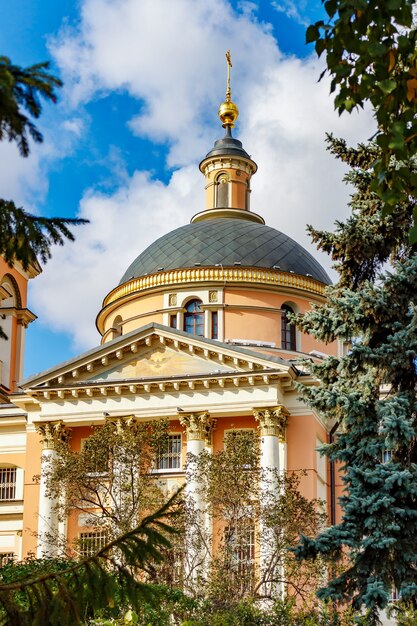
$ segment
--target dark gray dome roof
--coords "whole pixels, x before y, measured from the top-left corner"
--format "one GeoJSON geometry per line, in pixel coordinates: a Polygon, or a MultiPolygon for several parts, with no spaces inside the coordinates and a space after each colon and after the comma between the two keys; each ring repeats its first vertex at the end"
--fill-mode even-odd
{"type": "Polygon", "coordinates": [[[227,218],[216,218],[188,224],[168,233],[154,242],[134,260],[121,279],[120,284],[132,279],[159,271],[193,267],[197,264],[203,266],[233,266],[237,263],[247,267],[258,267],[270,269],[277,265],[282,271],[293,272],[304,276],[308,274],[324,284],[332,283],[327,274],[318,262],[301,246],[291,238],[271,227],[243,219],[227,218]]]}

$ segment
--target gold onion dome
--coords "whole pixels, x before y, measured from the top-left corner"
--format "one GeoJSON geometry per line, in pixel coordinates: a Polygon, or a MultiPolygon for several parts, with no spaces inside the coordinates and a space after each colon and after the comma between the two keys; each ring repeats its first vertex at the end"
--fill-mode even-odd
{"type": "Polygon", "coordinates": [[[218,114],[224,128],[233,128],[238,117],[239,113],[238,108],[236,104],[232,102],[231,97],[230,74],[230,70],[232,66],[230,53],[230,49],[226,54],[228,69],[227,82],[226,97],[225,101],[221,103],[219,107],[218,114]]]}

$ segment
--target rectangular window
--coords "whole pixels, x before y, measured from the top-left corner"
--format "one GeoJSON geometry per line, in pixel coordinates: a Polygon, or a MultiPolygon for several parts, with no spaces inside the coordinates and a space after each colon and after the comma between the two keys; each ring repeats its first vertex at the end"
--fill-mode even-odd
{"type": "Polygon", "coordinates": [[[388,449],[384,449],[382,453],[382,463],[388,463],[391,461],[392,457],[392,450],[388,449]]]}
{"type": "Polygon", "coordinates": [[[83,438],[81,441],[81,452],[85,457],[86,470],[89,475],[108,474],[109,470],[109,457],[106,450],[98,448],[96,441],[94,446],[89,438],[83,438]]]}
{"type": "Polygon", "coordinates": [[[211,338],[214,339],[218,339],[218,313],[217,311],[213,311],[211,317],[212,326],[211,333],[211,338]]]}
{"type": "Polygon", "coordinates": [[[107,535],[105,530],[97,530],[99,531],[86,532],[80,533],[79,540],[79,549],[80,557],[85,558],[92,556],[98,552],[106,543],[107,535]]]}
{"type": "Polygon", "coordinates": [[[248,523],[243,528],[227,527],[225,531],[227,544],[230,551],[231,569],[239,582],[242,591],[248,591],[253,588],[255,569],[255,529],[253,524],[248,519],[248,523]]]}
{"type": "Polygon", "coordinates": [[[170,327],[176,329],[177,327],[177,314],[174,314],[170,315],[170,327]]]}
{"type": "Polygon", "coordinates": [[[7,501],[16,499],[16,468],[14,467],[6,468],[0,468],[0,501],[7,501]]]}
{"type": "Polygon", "coordinates": [[[156,462],[156,469],[160,470],[181,469],[181,461],[182,439],[181,434],[173,434],[168,436],[168,440],[164,449],[159,452],[156,462]]]}

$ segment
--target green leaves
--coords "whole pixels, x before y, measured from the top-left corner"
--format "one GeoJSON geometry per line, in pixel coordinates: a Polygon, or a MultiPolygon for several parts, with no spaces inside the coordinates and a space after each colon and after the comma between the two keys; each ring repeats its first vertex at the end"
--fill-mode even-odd
{"type": "MultiPolygon", "coordinates": [[[[334,95],[335,107],[339,114],[363,106],[368,101],[372,106],[378,130],[376,140],[383,149],[380,159],[374,163],[372,188],[384,204],[385,213],[390,213],[396,204],[407,201],[408,196],[416,196],[416,184],[405,170],[400,173],[393,168],[392,158],[408,163],[417,152],[417,56],[416,50],[417,30],[412,24],[412,0],[359,0],[347,3],[343,0],[332,0],[324,3],[324,7],[330,19],[328,23],[320,21],[308,27],[306,35],[307,43],[315,42],[316,53],[320,57],[325,51],[327,70],[331,77],[331,91],[334,95]],[[402,124],[401,131],[393,127],[399,122],[402,124]]],[[[415,243],[414,230],[410,235],[410,242],[415,243]]]]}

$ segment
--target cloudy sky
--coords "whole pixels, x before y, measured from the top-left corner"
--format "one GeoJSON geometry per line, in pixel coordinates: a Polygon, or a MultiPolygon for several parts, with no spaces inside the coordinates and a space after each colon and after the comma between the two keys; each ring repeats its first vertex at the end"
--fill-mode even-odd
{"type": "Polygon", "coordinates": [[[198,0],[18,0],[0,5],[0,52],[22,66],[48,59],[65,84],[57,106],[46,106],[40,125],[46,141],[40,146],[34,146],[30,158],[22,159],[13,145],[0,143],[0,195],[40,214],[88,217],[90,224],[76,229],[76,242],[54,250],[53,259],[46,265],[41,276],[31,283],[29,306],[40,318],[27,330],[26,375],[51,366],[99,343],[94,319],[106,294],[117,284],[130,262],[151,242],[168,231],[187,223],[204,205],[204,181],[197,165],[223,131],[217,117],[218,104],[224,99],[226,70],[225,51],[230,47],[233,61],[232,80],[233,100],[239,105],[240,115],[235,133],[260,167],[253,180],[252,209],[265,217],[267,224],[285,232],[306,247],[329,269],[331,263],[313,248],[304,229],[307,223],[329,229],[335,220],[346,216],[349,190],[342,181],[344,170],[325,150],[325,132],[332,132],[353,142],[366,140],[374,131],[369,112],[338,117],[333,108],[327,81],[316,82],[323,66],[304,42],[306,25],[321,17],[321,0],[261,0],[256,1],[198,0]]]}

